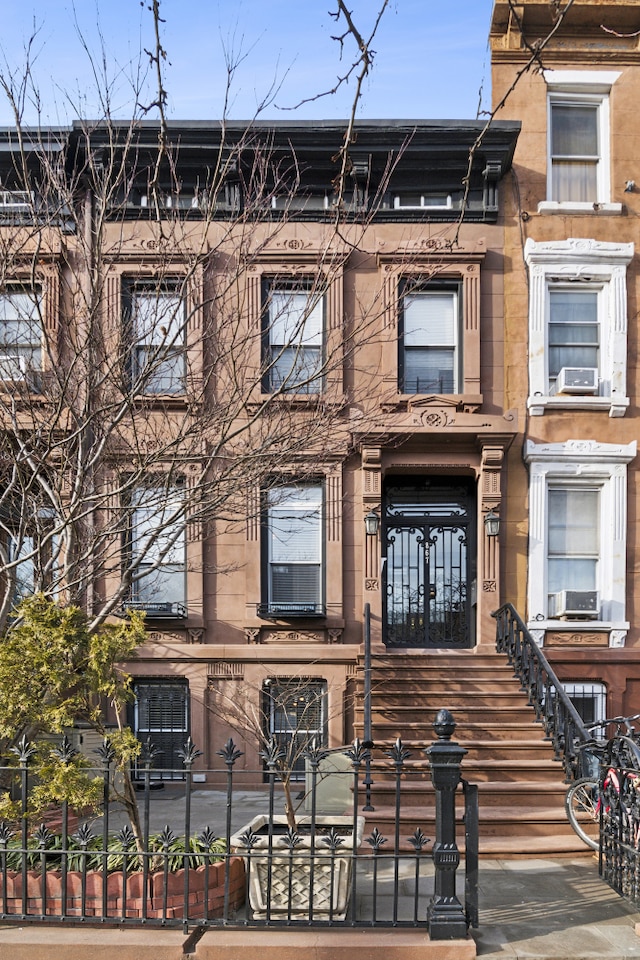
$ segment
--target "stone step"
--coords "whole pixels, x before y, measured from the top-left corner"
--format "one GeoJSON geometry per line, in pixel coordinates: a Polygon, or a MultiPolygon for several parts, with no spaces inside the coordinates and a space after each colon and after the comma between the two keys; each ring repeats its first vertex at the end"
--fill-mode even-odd
{"type": "MultiPolygon", "coordinates": [[[[497,739],[505,741],[545,738],[541,727],[533,722],[497,722],[476,720],[476,722],[459,722],[456,728],[454,739],[463,745],[469,740],[497,739]]],[[[391,708],[384,716],[374,715],[371,719],[377,735],[380,729],[384,729],[384,725],[394,722],[398,731],[421,730],[419,736],[412,734],[415,739],[421,739],[431,742],[436,738],[433,728],[433,716],[421,721],[413,721],[402,715],[397,715],[395,709],[391,708]]],[[[356,710],[356,735],[362,739],[362,722],[356,710]]],[[[402,734],[398,733],[393,739],[402,734]]],[[[382,739],[389,739],[388,735],[382,739]]]]}
{"type": "MultiPolygon", "coordinates": [[[[571,837],[575,835],[566,817],[563,806],[557,805],[553,807],[542,807],[533,809],[500,807],[480,807],[479,818],[479,838],[491,838],[498,840],[504,837],[539,837],[551,834],[571,837]]],[[[405,843],[418,829],[432,840],[435,835],[435,807],[419,810],[410,807],[401,809],[399,825],[399,836],[405,843]]],[[[366,813],[365,838],[375,828],[392,843],[395,837],[396,806],[378,806],[373,802],[374,810],[366,813]]],[[[464,838],[463,807],[459,805],[456,812],[456,837],[464,838]]]]}
{"type": "MultiPolygon", "coordinates": [[[[507,738],[459,736],[455,741],[467,750],[463,763],[467,760],[483,756],[499,759],[509,760],[524,754],[529,758],[553,759],[554,754],[549,742],[541,737],[536,737],[534,732],[534,736],[525,736],[507,738]]],[[[427,724],[397,724],[392,721],[378,722],[372,726],[372,738],[377,751],[386,751],[392,747],[399,738],[407,749],[421,753],[434,742],[433,729],[427,724]]]]}
{"type": "MultiPolygon", "coordinates": [[[[546,782],[521,780],[516,782],[490,781],[478,782],[479,803],[482,811],[491,807],[511,809],[517,807],[529,810],[535,807],[563,806],[567,785],[560,780],[546,782]]],[[[401,784],[401,799],[402,809],[408,807],[431,806],[434,801],[434,789],[430,780],[426,778],[417,782],[404,780],[401,784]]],[[[381,776],[374,770],[371,791],[373,805],[392,806],[395,801],[395,779],[381,776]]],[[[364,803],[364,787],[361,783],[359,797],[360,806],[364,803]]]]}
{"type": "Polygon", "coordinates": [[[395,685],[384,690],[372,690],[372,706],[387,705],[409,706],[413,702],[421,710],[430,712],[434,715],[441,709],[447,709],[454,713],[454,720],[456,712],[473,707],[481,707],[492,710],[497,707],[511,707],[524,711],[531,709],[524,694],[516,685],[511,689],[497,692],[489,686],[485,689],[469,690],[457,692],[445,689],[441,680],[439,690],[429,691],[418,689],[411,691],[395,685]]]}

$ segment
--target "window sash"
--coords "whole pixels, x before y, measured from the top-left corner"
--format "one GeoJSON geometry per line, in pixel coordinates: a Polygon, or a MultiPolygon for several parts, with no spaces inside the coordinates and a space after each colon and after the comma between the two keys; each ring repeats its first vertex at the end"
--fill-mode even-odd
{"type": "Polygon", "coordinates": [[[585,367],[599,369],[600,363],[600,337],[599,306],[600,290],[577,290],[549,289],[548,365],[551,387],[563,367],[585,367]]]}
{"type": "Polygon", "coordinates": [[[324,319],[324,299],[312,292],[273,287],[268,294],[267,326],[266,336],[268,348],[266,357],[268,391],[273,392],[281,390],[306,394],[314,394],[322,391],[321,375],[324,319]]]}
{"type": "Polygon", "coordinates": [[[140,602],[162,602],[181,603],[185,601],[186,587],[186,536],[185,521],[183,517],[172,519],[172,513],[182,514],[185,496],[183,487],[162,488],[146,487],[135,490],[132,497],[131,538],[130,544],[131,560],[137,562],[132,589],[133,599],[140,602]]]}
{"type": "Polygon", "coordinates": [[[268,602],[272,604],[319,604],[322,600],[323,545],[322,502],[322,487],[318,483],[298,486],[289,486],[270,491],[268,495],[267,530],[268,602]]]}
{"type": "Polygon", "coordinates": [[[183,393],[185,389],[186,361],[185,349],[186,333],[186,305],[183,297],[175,290],[145,287],[134,287],[131,296],[132,360],[132,372],[134,380],[142,380],[142,392],[146,394],[174,394],[183,393]]]}
{"type": "Polygon", "coordinates": [[[42,343],[43,331],[40,311],[41,307],[41,296],[39,291],[11,290],[0,294],[0,379],[21,380],[29,369],[42,370],[42,343]]]}
{"type": "Polygon", "coordinates": [[[601,117],[601,103],[575,100],[551,101],[550,110],[550,147],[551,179],[551,199],[560,202],[594,202],[598,200],[598,188],[599,166],[601,159],[600,131],[601,117]]]}
{"type": "Polygon", "coordinates": [[[400,376],[402,393],[431,393],[452,394],[458,391],[459,298],[457,290],[442,290],[435,289],[411,292],[403,297],[400,376]]]}

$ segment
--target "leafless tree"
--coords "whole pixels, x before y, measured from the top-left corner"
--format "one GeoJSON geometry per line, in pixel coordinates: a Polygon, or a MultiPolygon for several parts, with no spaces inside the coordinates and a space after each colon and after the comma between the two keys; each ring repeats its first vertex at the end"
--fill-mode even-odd
{"type": "MultiPolygon", "coordinates": [[[[277,248],[299,191],[300,173],[295,150],[278,151],[268,124],[235,125],[222,118],[197,179],[187,185],[183,175],[189,146],[181,129],[167,120],[160,4],[150,6],[155,38],[148,54],[158,92],[152,103],[142,103],[142,90],[134,88],[132,119],[124,124],[111,119],[109,90],[102,92],[103,116],[97,121],[77,120],[71,129],[29,128],[21,122],[26,100],[33,100],[31,63],[19,74],[3,73],[0,84],[13,110],[15,129],[10,138],[12,165],[4,171],[5,218],[0,226],[0,283],[4,340],[0,347],[0,470],[1,628],[19,596],[36,591],[77,603],[89,612],[94,629],[130,604],[162,598],[179,568],[186,541],[203,540],[214,523],[217,531],[246,521],[248,491],[276,486],[294,471],[298,482],[314,475],[329,452],[349,450],[349,419],[358,398],[342,388],[342,372],[359,343],[376,328],[373,316],[322,353],[313,334],[317,310],[366,228],[366,218],[345,217],[351,125],[337,153],[334,214],[323,226],[314,262],[297,285],[276,274],[256,326],[247,275],[264,254],[277,248]]],[[[372,38],[363,38],[341,1],[334,17],[346,20],[339,44],[356,41],[353,69],[370,70],[372,38]]],[[[98,77],[104,53],[87,51],[98,77]]]]}

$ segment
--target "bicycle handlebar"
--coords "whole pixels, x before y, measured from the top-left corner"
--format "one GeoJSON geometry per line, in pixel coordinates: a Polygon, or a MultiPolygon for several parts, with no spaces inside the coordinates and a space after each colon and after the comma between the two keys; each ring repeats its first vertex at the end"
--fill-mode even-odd
{"type": "MultiPolygon", "coordinates": [[[[620,735],[622,731],[622,727],[625,726],[625,735],[632,736],[635,734],[635,729],[632,725],[634,721],[640,720],[640,713],[626,717],[621,716],[605,719],[586,726],[586,728],[589,732],[606,727],[611,724],[615,724],[616,728],[615,735],[620,735]]],[[[606,743],[609,738],[594,738],[594,740],[606,743]]]]}

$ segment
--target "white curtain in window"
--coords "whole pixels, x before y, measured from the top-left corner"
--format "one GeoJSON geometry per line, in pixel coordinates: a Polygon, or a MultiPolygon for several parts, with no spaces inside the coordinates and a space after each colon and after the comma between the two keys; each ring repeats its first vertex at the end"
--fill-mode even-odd
{"type": "Polygon", "coordinates": [[[599,491],[595,489],[575,489],[551,488],[548,497],[548,589],[551,594],[565,589],[596,590],[597,563],[599,555],[599,491]]]}

